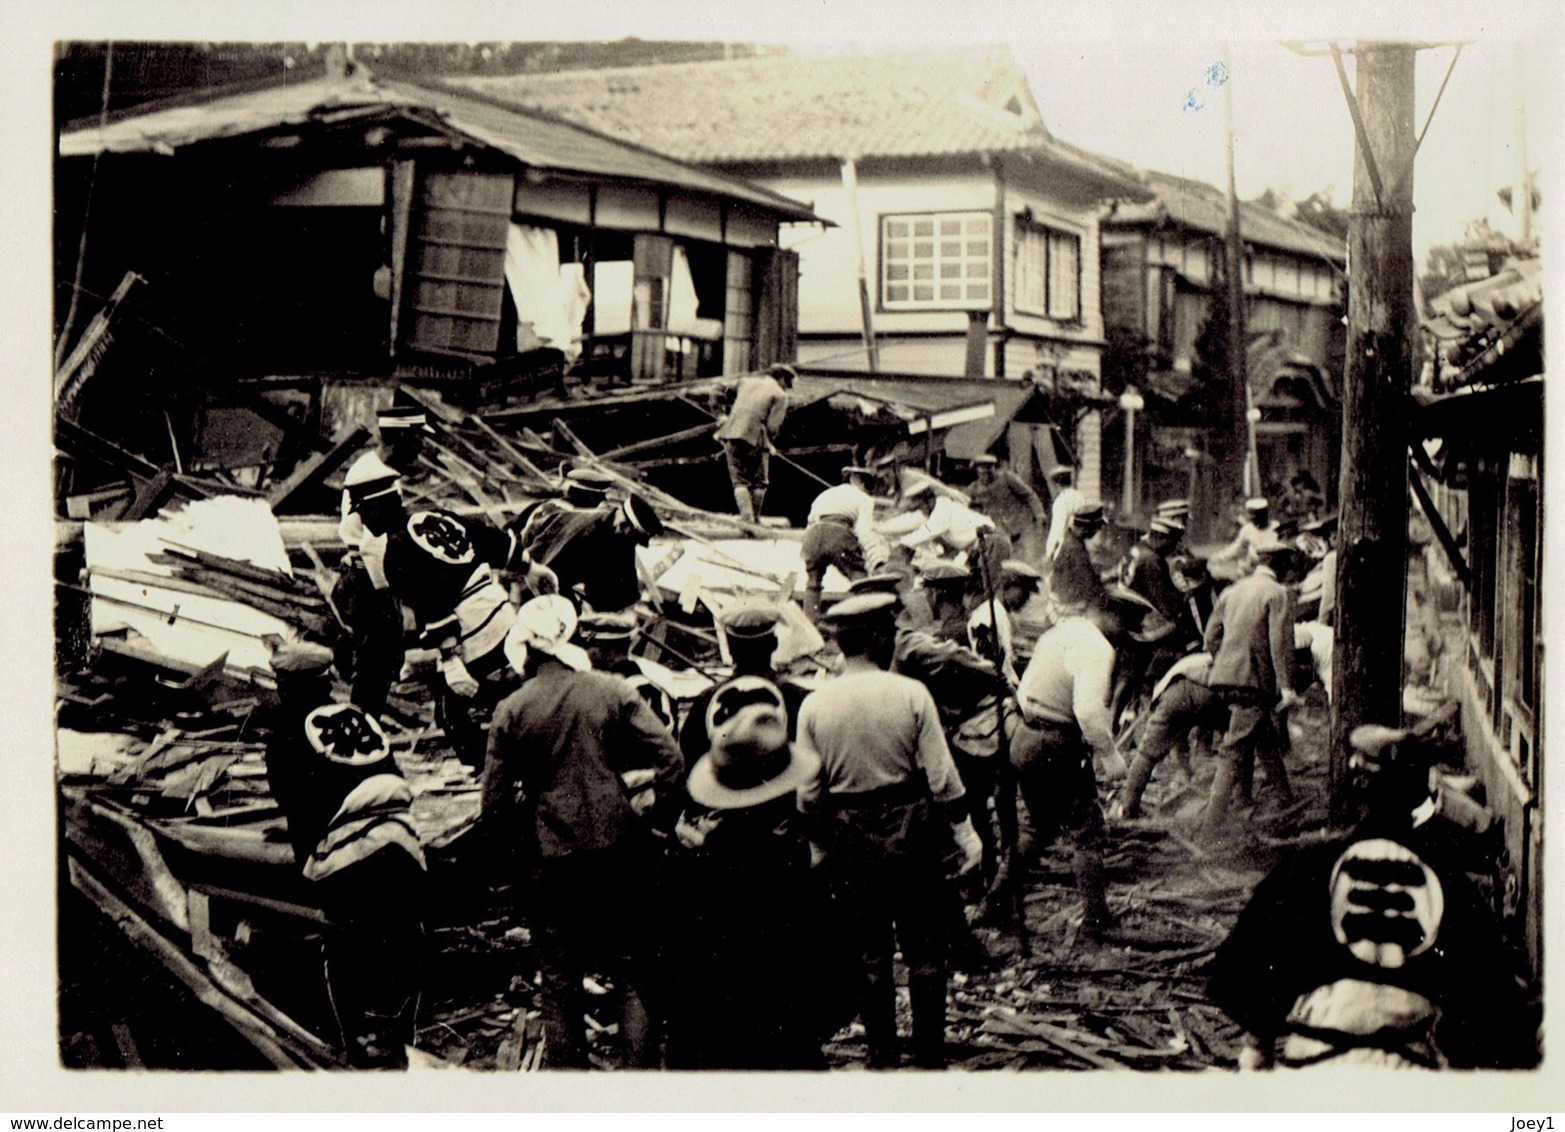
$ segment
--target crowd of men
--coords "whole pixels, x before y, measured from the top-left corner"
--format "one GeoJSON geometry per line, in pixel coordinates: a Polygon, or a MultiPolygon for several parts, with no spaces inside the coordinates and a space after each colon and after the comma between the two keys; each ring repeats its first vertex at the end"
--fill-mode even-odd
{"type": "MultiPolygon", "coordinates": [[[[1169,755],[1216,759],[1198,839],[1221,846],[1254,804],[1257,763],[1278,817],[1299,806],[1286,769],[1287,714],[1311,679],[1330,687],[1334,519],[1317,513],[1287,532],[1253,499],[1234,543],[1203,560],[1184,547],[1185,500],[1166,501],[1125,556],[1107,561],[1105,509],[1072,486],[1071,468],[1051,471],[1049,504],[994,455],[972,460],[965,492],[897,462],[853,465],[815,499],[803,537],[804,611],[831,643],[794,673],[774,667],[786,611],[780,598],[733,599],[714,618],[726,656],[702,694],[682,706],[633,651],[650,613],[634,556],[663,529],[649,502],[590,466],[570,471],[563,492],[503,527],[407,501],[422,416],[399,408],[380,418],[382,446],[348,471],[341,528],[348,552],[335,602],[352,631],[335,649],[282,644],[275,659],[283,705],[267,759],[300,861],[333,921],[327,966],[352,1065],[403,1065],[416,1014],[418,878],[425,863],[407,812],[410,799],[378,718],[394,680],[424,676],[455,753],[482,776],[482,834],[537,948],[547,1067],[587,1068],[594,1063],[583,1016],[615,1004],[618,1060],[627,1067],[801,1069],[824,1067],[823,1044],[857,1017],[871,1068],[945,1066],[946,1001],[951,967],[985,961],[967,924],[1015,896],[1036,854],[1059,841],[1072,857],[1083,939],[1114,936],[1102,857],[1114,825],[1142,817],[1147,786],[1169,755]],[[898,1038],[894,953],[905,965],[912,1034],[898,1038]],[[332,663],[351,676],[351,702],[333,703],[326,671],[332,663]],[[1106,818],[1100,788],[1119,784],[1106,818]]],[[[720,435],[743,516],[761,513],[769,437],[780,422],[788,375],[748,379],[720,435]]],[[[1236,1013],[1263,1049],[1291,1031],[1283,1018],[1236,1013]]],[[[1312,1040],[1333,1029],[1313,1016],[1312,1040]]]]}

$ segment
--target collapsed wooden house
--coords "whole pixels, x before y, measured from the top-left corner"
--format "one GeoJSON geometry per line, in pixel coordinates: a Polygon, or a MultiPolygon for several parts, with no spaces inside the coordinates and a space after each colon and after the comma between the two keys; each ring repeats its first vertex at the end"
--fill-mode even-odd
{"type": "Polygon", "coordinates": [[[81,333],[65,325],[56,392],[68,425],[58,433],[71,496],[150,476],[166,463],[179,475],[210,470],[250,486],[369,422],[390,378],[411,377],[462,393],[553,388],[567,363],[606,382],[740,373],[794,356],[794,256],[778,250],[780,225],[817,222],[809,208],[784,196],[539,114],[498,106],[477,95],[411,81],[380,78],[341,60],[325,79],[238,92],[208,91],[63,128],[59,140],[56,246],[61,322],[74,307],[103,312],[81,333]]]}

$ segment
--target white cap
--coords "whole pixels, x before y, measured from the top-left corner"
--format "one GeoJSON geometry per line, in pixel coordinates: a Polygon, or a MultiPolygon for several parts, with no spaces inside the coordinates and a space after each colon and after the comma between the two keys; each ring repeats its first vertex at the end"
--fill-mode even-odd
{"type": "Polygon", "coordinates": [[[559,595],[544,595],[532,599],[523,604],[517,612],[515,621],[505,640],[504,651],[508,661],[519,674],[523,672],[528,651],[532,649],[553,657],[577,671],[586,671],[592,668],[590,657],[581,646],[570,643],[577,629],[578,616],[574,607],[568,599],[559,595]]]}

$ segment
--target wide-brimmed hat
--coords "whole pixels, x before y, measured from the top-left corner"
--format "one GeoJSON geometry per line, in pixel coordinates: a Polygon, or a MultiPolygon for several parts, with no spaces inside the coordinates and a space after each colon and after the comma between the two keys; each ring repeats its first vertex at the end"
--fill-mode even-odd
{"type": "Polygon", "coordinates": [[[705,719],[712,748],[693,766],[686,787],[693,802],[716,809],[738,809],[757,805],[785,796],[811,781],[819,771],[819,757],[789,742],[786,702],[776,685],[760,676],[741,676],[720,686],[712,696],[705,719]]]}
{"type": "Polygon", "coordinates": [[[523,673],[529,649],[550,656],[576,671],[586,671],[592,668],[590,657],[582,647],[571,642],[578,625],[578,614],[568,598],[556,594],[536,597],[523,604],[517,612],[514,623],[505,640],[503,653],[515,671],[523,673]]]}

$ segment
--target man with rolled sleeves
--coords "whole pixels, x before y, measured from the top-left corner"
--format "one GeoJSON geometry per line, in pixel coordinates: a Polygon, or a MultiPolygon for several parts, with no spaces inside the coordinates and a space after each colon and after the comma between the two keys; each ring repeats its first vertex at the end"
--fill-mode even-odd
{"type": "Polygon", "coordinates": [[[892,956],[899,945],[909,972],[915,1065],[922,1068],[943,1068],[947,975],[945,901],[930,897],[945,882],[943,860],[954,844],[961,857],[959,873],[969,872],[981,863],[981,844],[965,809],[965,792],[946,743],[933,697],[919,681],[886,671],[894,651],[896,598],[888,593],[845,598],[824,618],[845,657],[842,674],[806,699],[800,713],[797,744],[822,762],[817,780],[799,793],[804,812],[818,815],[816,856],[825,854],[833,886],[863,966],[862,1014],[871,1068],[898,1066],[892,956]]]}
{"type": "Polygon", "coordinates": [[[1259,758],[1283,806],[1293,803],[1293,794],[1279,750],[1287,740],[1279,727],[1279,716],[1300,700],[1292,682],[1294,642],[1294,596],[1286,581],[1298,553],[1288,545],[1276,542],[1259,546],[1255,570],[1219,594],[1206,629],[1205,650],[1214,657],[1206,683],[1229,707],[1228,729],[1218,748],[1218,764],[1200,836],[1210,841],[1221,833],[1234,793],[1248,781],[1259,758]]]}
{"type": "Polygon", "coordinates": [[[824,490],[812,502],[802,543],[802,555],[806,572],[805,612],[813,619],[818,619],[824,577],[829,567],[834,566],[851,582],[883,564],[889,553],[888,544],[875,528],[875,500],[869,489],[875,481],[875,470],[860,465],[842,468],[844,482],[824,490]]]}
{"type": "Polygon", "coordinates": [[[1083,902],[1083,935],[1100,939],[1114,921],[1106,902],[1103,859],[1104,821],[1097,799],[1094,756],[1101,758],[1109,769],[1123,773],[1123,761],[1114,746],[1108,704],[1116,655],[1102,628],[1104,612],[1078,604],[1062,607],[1059,619],[1040,637],[1018,687],[1017,699],[1022,721],[1011,740],[1011,759],[1029,818],[1029,833],[1018,847],[1018,856],[1024,863],[1035,848],[1063,834],[1073,842],[1075,880],[1083,902]]]}

